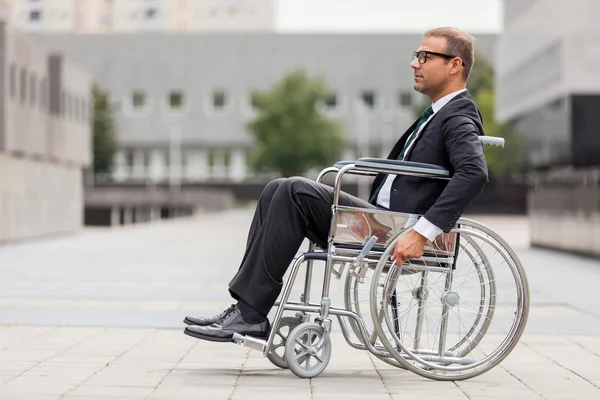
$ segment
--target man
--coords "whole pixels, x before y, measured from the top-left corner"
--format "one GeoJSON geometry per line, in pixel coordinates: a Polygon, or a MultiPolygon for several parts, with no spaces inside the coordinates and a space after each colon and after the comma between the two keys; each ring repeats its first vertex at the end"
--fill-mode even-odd
{"type": "MultiPolygon", "coordinates": [[[[474,61],[473,38],[455,28],[438,28],[426,32],[410,66],[414,69],[414,89],[430,97],[433,103],[396,143],[388,158],[441,165],[451,171],[452,176],[449,181],[398,175],[379,174],[373,182],[369,202],[342,192],[339,201],[341,205],[369,208],[381,208],[422,215],[411,232],[398,241],[392,258],[402,261],[422,256],[425,244],[443,231],[449,232],[463,212],[488,182],[487,169],[482,146],[477,137],[484,134],[479,110],[466,89],[466,84],[474,61]]],[[[306,237],[325,247],[330,227],[333,191],[331,187],[303,178],[276,179],[266,186],[260,197],[249,232],[246,250],[239,269],[229,285],[230,295],[239,302],[220,314],[210,318],[186,316],[185,334],[201,339],[230,342],[234,333],[262,338],[268,337],[270,326],[267,316],[282,289],[282,278],[306,237]]]]}

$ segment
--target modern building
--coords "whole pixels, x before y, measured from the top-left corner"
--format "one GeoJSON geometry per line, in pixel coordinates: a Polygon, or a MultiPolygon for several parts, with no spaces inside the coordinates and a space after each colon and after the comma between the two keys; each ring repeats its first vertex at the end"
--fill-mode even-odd
{"type": "Polygon", "coordinates": [[[32,32],[65,32],[85,34],[156,31],[173,32],[236,31],[273,31],[275,26],[275,0],[6,0],[12,4],[12,21],[19,29],[32,32]]]}
{"type": "Polygon", "coordinates": [[[90,93],[92,78],[87,71],[57,52],[50,52],[28,36],[16,30],[7,21],[7,10],[0,4],[0,122],[0,242],[75,231],[82,226],[84,201],[82,170],[91,162],[90,93]]]}
{"type": "MultiPolygon", "coordinates": [[[[332,91],[326,110],[344,123],[347,146],[344,158],[387,155],[390,147],[414,120],[413,106],[425,98],[413,90],[413,73],[409,65],[414,51],[422,39],[421,35],[389,34],[362,35],[358,34],[176,34],[145,33],[134,35],[101,35],[45,34],[38,37],[48,47],[65,53],[92,71],[99,83],[110,91],[113,100],[118,103],[117,117],[120,145],[114,177],[120,180],[142,179],[154,181],[175,180],[198,182],[216,179],[238,181],[248,178],[247,157],[254,144],[244,125],[254,114],[250,99],[253,91],[268,89],[288,72],[300,67],[313,76],[323,77],[332,91]]],[[[489,59],[493,56],[495,35],[477,35],[477,51],[489,59]]]]}
{"type": "Polygon", "coordinates": [[[567,2],[560,0],[505,0],[505,24],[503,33],[499,38],[495,60],[497,79],[497,117],[502,121],[512,122],[525,138],[529,164],[535,184],[530,194],[530,206],[532,241],[536,244],[600,255],[600,123],[600,30],[597,22],[600,18],[600,8],[597,0],[576,0],[567,2]]]}
{"type": "Polygon", "coordinates": [[[524,134],[528,144],[530,165],[534,168],[547,168],[559,165],[589,166],[599,164],[600,140],[597,128],[600,124],[600,31],[597,24],[600,13],[598,2],[594,0],[579,0],[567,2],[559,0],[505,0],[505,29],[498,41],[495,66],[497,77],[497,117],[502,121],[513,121],[524,134]]]}

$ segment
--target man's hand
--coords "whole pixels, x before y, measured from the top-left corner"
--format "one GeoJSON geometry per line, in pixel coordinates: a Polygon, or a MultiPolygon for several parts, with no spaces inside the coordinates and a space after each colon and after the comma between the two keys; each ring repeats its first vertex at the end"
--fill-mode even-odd
{"type": "Polygon", "coordinates": [[[390,258],[392,261],[397,260],[395,264],[400,265],[407,260],[421,257],[423,255],[424,247],[428,240],[428,239],[417,232],[413,230],[399,239],[396,243],[394,252],[390,258]]]}

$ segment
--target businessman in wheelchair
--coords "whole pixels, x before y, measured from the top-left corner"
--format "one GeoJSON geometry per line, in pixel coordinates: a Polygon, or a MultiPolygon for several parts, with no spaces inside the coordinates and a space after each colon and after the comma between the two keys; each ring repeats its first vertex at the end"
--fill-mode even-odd
{"type": "MultiPolygon", "coordinates": [[[[481,115],[466,86],[474,61],[474,46],[472,36],[453,28],[438,28],[426,31],[410,65],[414,71],[414,89],[428,96],[433,102],[400,138],[389,154],[388,159],[417,162],[437,165],[451,172],[450,180],[425,179],[415,176],[379,173],[374,179],[368,201],[340,192],[339,205],[373,209],[377,208],[422,215],[411,232],[398,239],[392,258],[398,263],[422,256],[426,243],[433,240],[442,232],[449,232],[465,210],[481,191],[488,181],[488,174],[482,145],[479,139],[484,133],[481,115]]],[[[305,237],[326,248],[332,215],[333,189],[329,186],[299,177],[273,180],[266,185],[260,197],[249,231],[246,248],[239,269],[229,284],[229,293],[238,302],[214,317],[187,316],[185,333],[198,339],[231,343],[234,333],[265,339],[271,330],[267,316],[281,292],[284,275],[305,237]]]]}

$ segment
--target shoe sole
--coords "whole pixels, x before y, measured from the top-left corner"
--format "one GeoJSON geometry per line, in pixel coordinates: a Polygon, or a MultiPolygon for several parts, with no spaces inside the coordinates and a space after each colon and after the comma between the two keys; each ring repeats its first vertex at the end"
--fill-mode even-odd
{"type": "Polygon", "coordinates": [[[183,322],[188,325],[191,326],[208,326],[212,325],[212,323],[202,324],[198,324],[187,319],[187,317],[186,317],[183,322]]]}
{"type": "MultiPolygon", "coordinates": [[[[201,333],[190,331],[186,329],[185,328],[184,332],[186,335],[199,339],[216,342],[233,342],[233,337],[218,337],[210,335],[206,335],[201,333]]],[[[264,336],[258,336],[248,335],[250,336],[257,339],[266,340],[268,339],[268,334],[264,336]]]]}
{"type": "Polygon", "coordinates": [[[233,338],[231,337],[227,338],[221,337],[217,337],[209,335],[204,335],[196,332],[188,331],[187,329],[183,331],[186,335],[199,339],[216,342],[232,342],[233,338]]]}

